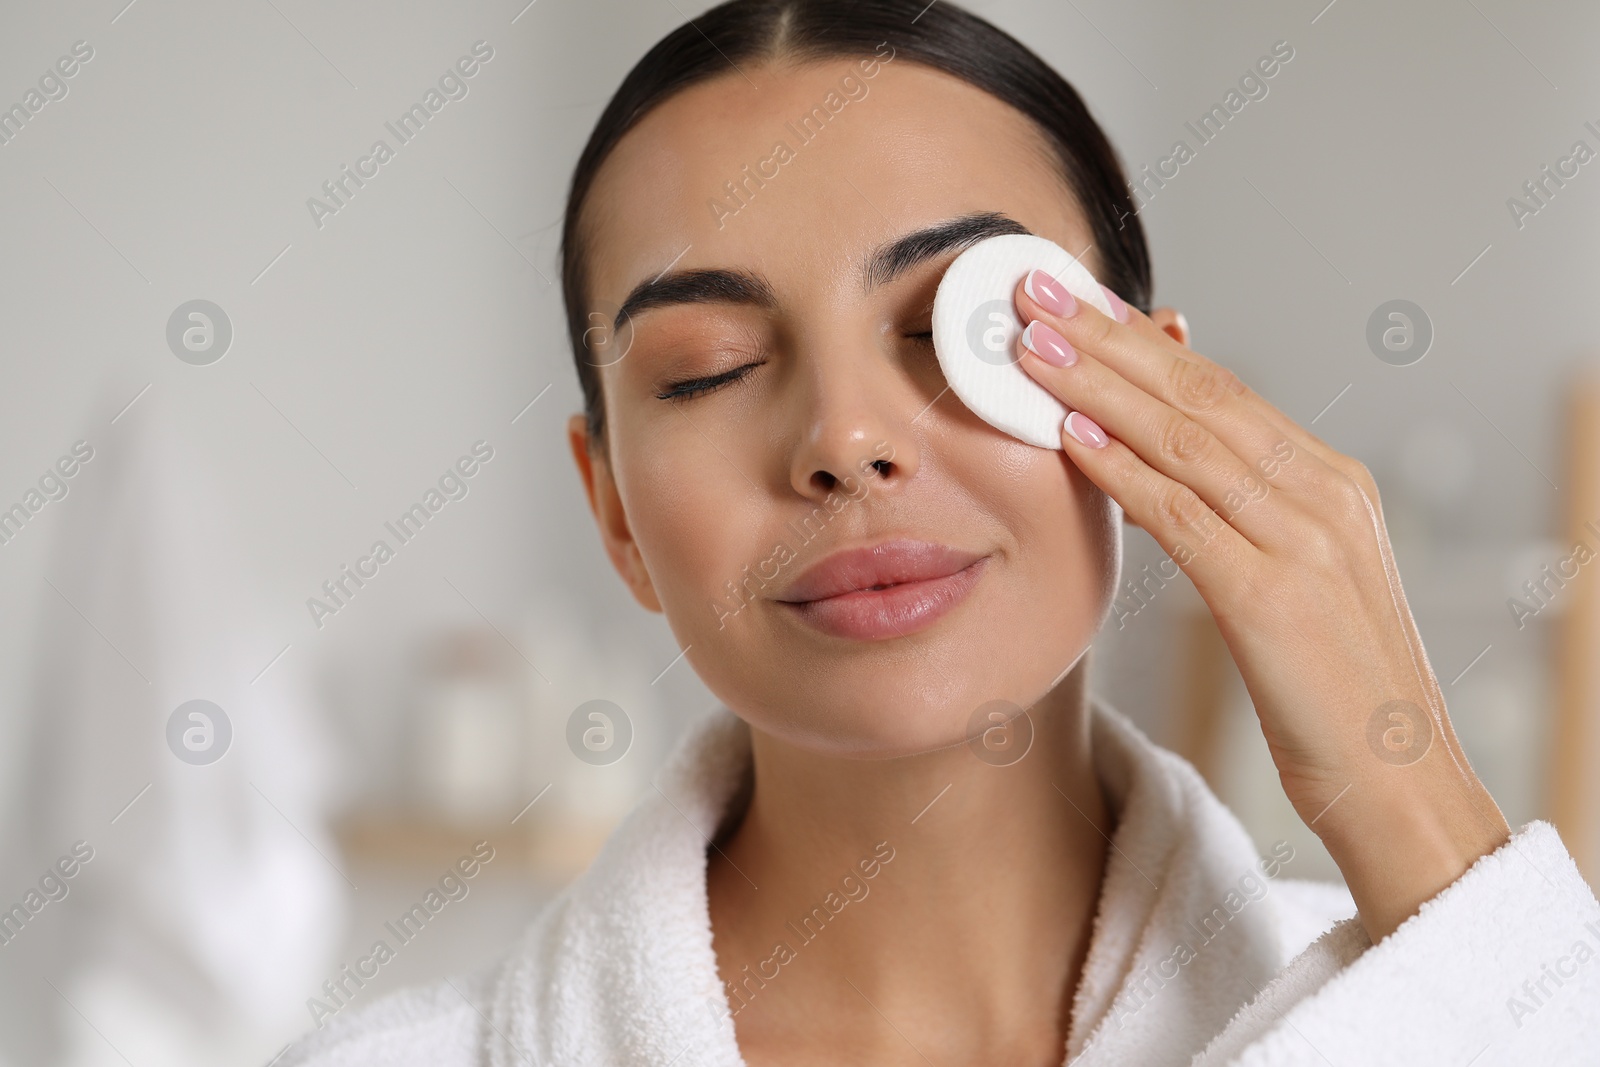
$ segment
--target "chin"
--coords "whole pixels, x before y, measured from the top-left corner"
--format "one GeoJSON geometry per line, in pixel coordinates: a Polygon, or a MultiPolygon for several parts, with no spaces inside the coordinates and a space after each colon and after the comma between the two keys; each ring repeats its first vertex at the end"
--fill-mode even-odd
{"type": "MultiPolygon", "coordinates": [[[[879,760],[909,756],[958,745],[965,741],[965,726],[970,714],[959,706],[937,705],[907,698],[903,689],[897,696],[880,701],[858,691],[826,704],[822,715],[809,708],[798,714],[792,706],[771,710],[770,714],[747,714],[734,704],[728,706],[752,725],[792,746],[823,756],[846,759],[879,760]]],[[[819,698],[818,707],[828,698],[819,698]]]]}
{"type": "Polygon", "coordinates": [[[1094,634],[1089,617],[1064,627],[1058,616],[1054,628],[1037,625],[1038,613],[997,615],[1015,622],[1003,635],[989,628],[972,640],[959,640],[960,654],[952,654],[950,641],[915,647],[899,641],[879,645],[879,654],[852,663],[811,661],[797,667],[794,658],[773,657],[788,666],[781,672],[730,680],[726,687],[707,682],[726,706],[750,724],[788,744],[823,756],[854,759],[893,759],[957,746],[969,741],[975,712],[990,701],[1005,700],[1023,709],[1034,705],[1080,661],[1094,634]]]}

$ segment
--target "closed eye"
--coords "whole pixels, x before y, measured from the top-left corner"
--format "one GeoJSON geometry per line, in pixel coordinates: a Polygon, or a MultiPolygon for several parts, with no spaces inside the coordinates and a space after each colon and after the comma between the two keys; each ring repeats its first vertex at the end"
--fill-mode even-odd
{"type": "Polygon", "coordinates": [[[711,376],[670,383],[664,392],[655,394],[658,399],[679,402],[714,391],[741,378],[750,371],[763,364],[764,360],[737,367],[711,376]]]}

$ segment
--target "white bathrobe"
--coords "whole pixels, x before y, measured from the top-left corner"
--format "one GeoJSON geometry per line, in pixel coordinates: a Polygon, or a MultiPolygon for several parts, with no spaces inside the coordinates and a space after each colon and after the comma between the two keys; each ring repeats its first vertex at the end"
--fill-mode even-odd
{"type": "MultiPolygon", "coordinates": [[[[1286,878],[1282,848],[1259,857],[1245,831],[1185,760],[1155,745],[1116,711],[1096,703],[1091,723],[1096,767],[1118,817],[1086,966],[1075,998],[1064,1062],[1079,1067],[1106,1065],[1377,1065],[1600,1064],[1600,905],[1550,824],[1530,822],[1374,948],[1344,888],[1286,878]]],[[[706,846],[750,765],[749,727],[720,706],[698,721],[668,760],[654,788],[616,830],[590,868],[555,899],[494,967],[344,1011],[293,1046],[278,1067],[406,1065],[742,1067],[728,1000],[716,968],[706,895],[706,846]]],[[[916,834],[911,811],[891,841],[916,834]]]]}

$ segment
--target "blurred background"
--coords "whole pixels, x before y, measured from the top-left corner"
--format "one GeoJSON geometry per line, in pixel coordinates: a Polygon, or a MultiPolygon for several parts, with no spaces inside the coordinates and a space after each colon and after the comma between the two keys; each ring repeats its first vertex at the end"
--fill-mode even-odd
{"type": "MultiPolygon", "coordinates": [[[[317,1020],[323,989],[465,855],[493,855],[350,1001],[484,964],[578,870],[642,791],[685,723],[712,704],[660,619],[637,608],[601,551],[563,433],[580,402],[555,281],[564,187],[592,123],[626,70],[659,37],[709,4],[665,1],[316,4],[301,0],[70,0],[0,9],[0,479],[0,909],[0,1064],[265,1064],[317,1020]],[[420,131],[390,129],[449,72],[466,68],[420,131]]],[[[1588,559],[1600,550],[1600,256],[1600,7],[1574,0],[1234,2],[1020,0],[968,5],[1030,44],[1076,84],[1141,186],[1159,301],[1186,311],[1196,344],[1376,475],[1409,599],[1465,748],[1513,825],[1552,818],[1593,882],[1600,873],[1600,594],[1588,559]],[[1293,56],[1253,92],[1239,82],[1274,47],[1293,56]]],[[[1281,837],[1296,843],[1295,876],[1339,877],[1283,798],[1240,682],[1192,586],[1162,577],[1160,551],[1133,530],[1119,610],[1094,649],[1096,691],[1197,764],[1263,847],[1281,837]]]]}

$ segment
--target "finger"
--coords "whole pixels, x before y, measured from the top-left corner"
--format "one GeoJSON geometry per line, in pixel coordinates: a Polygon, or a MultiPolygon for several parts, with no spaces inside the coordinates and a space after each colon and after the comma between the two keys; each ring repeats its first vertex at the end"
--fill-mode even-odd
{"type": "Polygon", "coordinates": [[[1329,445],[1305,427],[1298,424],[1269,401],[1246,385],[1244,393],[1251,401],[1259,406],[1268,422],[1299,450],[1316,458],[1334,470],[1341,472],[1356,481],[1377,502],[1377,488],[1366,468],[1357,461],[1329,445]]]}
{"type": "MultiPolygon", "coordinates": [[[[1340,473],[1353,480],[1376,502],[1378,494],[1376,484],[1365,467],[1352,457],[1339,451],[1317,436],[1307,427],[1296,422],[1263,396],[1241,381],[1238,385],[1239,395],[1263,417],[1281,436],[1281,441],[1288,441],[1297,453],[1309,454],[1327,466],[1331,472],[1340,473]]],[[[1177,343],[1173,353],[1179,358],[1215,366],[1214,361],[1181,343],[1177,343]]],[[[1159,332],[1171,338],[1138,310],[1129,308],[1130,315],[1145,319],[1159,332]]],[[[1325,487],[1319,487],[1321,493],[1325,487]]]]}
{"type": "Polygon", "coordinates": [[[1279,508],[1254,507],[1269,495],[1267,474],[1276,472],[1264,465],[1259,473],[1202,424],[1130,382],[1091,355],[1063,349],[1064,343],[1046,323],[1035,319],[1018,340],[1019,360],[1028,373],[1068,407],[1083,413],[1124,444],[1151,468],[1190,488],[1209,506],[1253,544],[1263,546],[1281,543],[1290,533],[1279,508]],[[1056,366],[1054,359],[1070,358],[1068,365],[1056,366]],[[1038,352],[1052,354],[1048,362],[1038,352]]]}
{"type": "Polygon", "coordinates": [[[1121,506],[1129,518],[1148,532],[1173,561],[1186,572],[1208,604],[1215,604],[1214,597],[1240,585],[1236,575],[1249,572],[1260,553],[1235,529],[1214,512],[1194,490],[1150,467],[1127,444],[1109,436],[1082,412],[1073,411],[1062,426],[1062,443],[1069,457],[1088,478],[1121,506]]]}
{"type": "Polygon", "coordinates": [[[1293,490],[1302,498],[1314,499],[1335,472],[1302,435],[1291,435],[1268,416],[1268,405],[1227,369],[1179,344],[1141,313],[1123,303],[1126,324],[1069,295],[1062,286],[1041,279],[1031,295],[1028,291],[1031,275],[1019,283],[1014,297],[1023,323],[1039,318],[1062,334],[1074,350],[1090,353],[1132,383],[1203,425],[1246,463],[1274,466],[1274,486],[1293,490]],[[1296,442],[1304,442],[1298,451],[1308,454],[1308,462],[1288,464],[1281,459],[1285,452],[1293,456],[1296,442]]]}
{"type": "MultiPolygon", "coordinates": [[[[1370,493],[1376,493],[1376,487],[1364,470],[1350,457],[1334,448],[1316,435],[1306,426],[1302,426],[1249,386],[1235,378],[1240,396],[1259,411],[1269,424],[1298,450],[1308,452],[1334,469],[1350,475],[1370,493]]],[[[1143,333],[1154,337],[1154,331],[1174,342],[1169,348],[1175,357],[1205,364],[1215,364],[1209,358],[1173,338],[1142,312],[1123,301],[1109,288],[1101,286],[1115,309],[1121,310],[1118,320],[1140,328],[1143,333]],[[1146,323],[1150,330],[1142,329],[1146,323]]]]}

